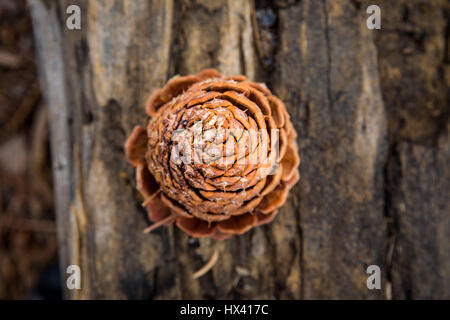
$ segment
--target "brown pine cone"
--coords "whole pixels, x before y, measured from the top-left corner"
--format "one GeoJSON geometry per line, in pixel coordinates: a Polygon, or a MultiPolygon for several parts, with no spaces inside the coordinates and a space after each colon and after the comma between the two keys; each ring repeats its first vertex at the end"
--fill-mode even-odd
{"type": "Polygon", "coordinates": [[[172,78],[164,88],[156,90],[148,100],[146,111],[151,118],[146,129],[136,126],[125,144],[126,154],[129,162],[136,167],[138,188],[143,197],[151,221],[155,222],[154,226],[176,222],[178,227],[193,237],[211,237],[224,240],[235,234],[242,234],[253,227],[272,221],[280,208],[286,200],[289,190],[299,179],[298,167],[300,162],[296,140],[297,135],[283,103],[262,84],[249,81],[243,76],[226,77],[213,69],[206,69],[196,75],[172,78]]]}

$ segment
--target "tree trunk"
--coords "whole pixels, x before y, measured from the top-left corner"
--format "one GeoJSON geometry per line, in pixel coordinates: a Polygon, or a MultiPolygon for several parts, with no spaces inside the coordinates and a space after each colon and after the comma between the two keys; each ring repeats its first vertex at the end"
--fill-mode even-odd
{"type": "Polygon", "coordinates": [[[345,0],[257,1],[127,1],[56,1],[30,0],[40,62],[42,83],[50,113],[54,177],[56,190],[60,261],[65,285],[67,265],[81,266],[82,290],[66,290],[67,298],[99,299],[104,298],[160,299],[173,298],[381,299],[388,298],[450,298],[450,225],[448,193],[450,186],[449,88],[450,84],[449,22],[450,12],[447,1],[377,1],[381,9],[381,30],[369,30],[366,26],[368,1],[345,0]],[[192,239],[173,226],[160,228],[149,235],[141,232],[149,224],[135,189],[134,169],[126,162],[123,147],[125,140],[135,125],[145,125],[144,107],[147,96],[174,75],[195,73],[207,67],[214,67],[226,74],[243,74],[253,80],[263,82],[285,102],[299,136],[301,180],[291,192],[287,202],[273,223],[225,241],[192,239]],[[382,290],[369,290],[366,286],[368,265],[378,265],[381,269],[382,290]],[[76,3],[81,9],[81,30],[68,30],[66,7],[76,3]],[[211,272],[195,281],[191,274],[207,262],[215,250],[219,251],[219,260],[211,272]]]}

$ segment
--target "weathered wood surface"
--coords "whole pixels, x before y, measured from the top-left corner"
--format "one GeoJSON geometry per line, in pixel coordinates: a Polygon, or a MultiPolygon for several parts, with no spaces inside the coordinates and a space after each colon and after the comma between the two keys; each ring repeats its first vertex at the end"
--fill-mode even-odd
{"type": "Polygon", "coordinates": [[[442,298],[450,299],[450,133],[449,129],[450,97],[450,3],[446,1],[404,1],[386,2],[384,10],[384,23],[386,27],[377,40],[380,74],[380,81],[389,121],[389,152],[386,164],[386,214],[391,221],[389,228],[390,235],[395,238],[392,257],[392,265],[390,273],[393,285],[393,296],[399,298],[435,299],[442,298]]]}
{"type": "Polygon", "coordinates": [[[30,0],[40,60],[42,82],[50,110],[54,175],[56,189],[61,268],[77,263],[82,269],[82,289],[66,292],[68,298],[278,298],[282,299],[341,298],[370,299],[397,298],[450,298],[449,144],[449,7],[446,1],[436,1],[429,5],[422,1],[377,1],[382,10],[382,30],[370,32],[365,25],[365,1],[248,1],[56,1],[30,0]],[[286,103],[299,134],[301,182],[292,190],[287,203],[273,223],[227,241],[190,239],[175,227],[161,228],[148,236],[140,232],[149,224],[135,189],[134,170],[124,159],[123,143],[135,124],[145,124],[144,103],[150,93],[174,75],[193,73],[212,66],[228,74],[244,74],[252,79],[266,83],[286,103]],[[69,30],[65,27],[66,9],[69,4],[79,4],[82,14],[82,30],[69,30]],[[382,290],[368,290],[366,268],[372,264],[380,265],[382,272],[382,290]],[[196,281],[190,275],[208,260],[214,250],[219,250],[219,261],[210,273],[196,281]]]}

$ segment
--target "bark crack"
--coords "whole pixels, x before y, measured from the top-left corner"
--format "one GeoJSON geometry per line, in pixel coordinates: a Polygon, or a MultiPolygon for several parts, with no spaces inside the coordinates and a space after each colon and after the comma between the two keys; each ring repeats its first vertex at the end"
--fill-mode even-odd
{"type": "Polygon", "coordinates": [[[329,24],[327,11],[326,4],[326,0],[322,0],[323,8],[324,22],[325,24],[324,31],[326,43],[327,61],[327,97],[329,101],[330,108],[333,109],[333,105],[334,105],[332,96],[331,83],[331,66],[332,62],[331,51],[330,39],[329,30],[329,24]]]}
{"type": "Polygon", "coordinates": [[[387,235],[387,242],[384,262],[385,266],[384,267],[386,280],[385,291],[386,297],[388,300],[392,299],[392,261],[395,250],[395,245],[398,232],[398,224],[396,220],[396,216],[393,209],[393,195],[392,193],[395,187],[398,183],[393,180],[398,174],[392,172],[392,170],[399,170],[399,162],[398,155],[396,151],[396,147],[393,143],[389,148],[385,163],[383,174],[384,184],[384,192],[383,196],[384,198],[383,213],[386,225],[387,235]]]}
{"type": "Polygon", "coordinates": [[[298,212],[295,216],[296,222],[297,232],[300,244],[299,245],[299,250],[298,255],[299,253],[300,281],[300,296],[303,300],[304,298],[304,290],[305,276],[304,269],[305,271],[304,256],[304,246],[303,229],[301,225],[301,216],[300,209],[298,203],[296,203],[295,208],[295,212],[298,212]]]}

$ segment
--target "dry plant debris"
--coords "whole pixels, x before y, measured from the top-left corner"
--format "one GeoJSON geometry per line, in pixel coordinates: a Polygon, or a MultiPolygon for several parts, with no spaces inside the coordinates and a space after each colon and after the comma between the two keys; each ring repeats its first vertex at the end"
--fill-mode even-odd
{"type": "Polygon", "coordinates": [[[30,298],[30,293],[37,283],[43,270],[57,258],[57,249],[56,230],[53,203],[53,192],[51,172],[51,162],[49,152],[49,139],[46,108],[42,103],[36,68],[31,21],[25,0],[0,0],[0,299],[19,299],[30,298]]]}

